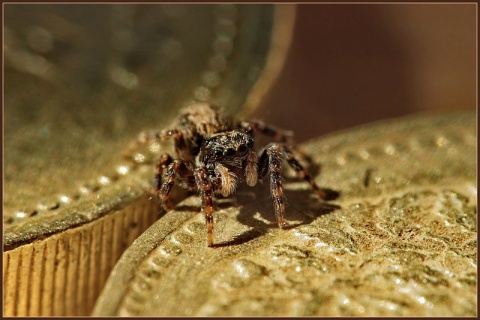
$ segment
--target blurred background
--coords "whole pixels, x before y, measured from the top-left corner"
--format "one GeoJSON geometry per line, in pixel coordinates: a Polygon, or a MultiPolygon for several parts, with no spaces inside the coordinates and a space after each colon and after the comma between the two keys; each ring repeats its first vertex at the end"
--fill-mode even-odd
{"type": "Polygon", "coordinates": [[[302,141],[323,134],[378,120],[424,111],[469,109],[476,108],[476,38],[476,5],[472,3],[440,4],[298,4],[295,27],[290,52],[279,78],[255,114],[270,123],[295,131],[297,141],[302,141]]]}

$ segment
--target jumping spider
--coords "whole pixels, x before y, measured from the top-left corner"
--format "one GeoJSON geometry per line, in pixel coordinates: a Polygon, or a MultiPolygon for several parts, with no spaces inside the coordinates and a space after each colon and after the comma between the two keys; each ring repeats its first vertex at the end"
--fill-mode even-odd
{"type": "Polygon", "coordinates": [[[270,189],[277,221],[280,228],[287,227],[284,217],[286,200],[282,186],[281,166],[284,159],[295,170],[298,176],[306,180],[317,194],[324,200],[328,200],[336,196],[334,191],[319,188],[292,154],[292,150],[286,144],[293,132],[276,129],[258,120],[248,121],[235,121],[232,117],[225,115],[223,111],[207,103],[197,103],[182,110],[175,122],[172,129],[166,129],[159,132],[143,132],[130,148],[128,154],[139,145],[154,139],[164,139],[173,138],[175,150],[178,158],[174,159],[168,154],[163,154],[156,163],[155,192],[163,206],[169,210],[172,206],[169,200],[170,191],[176,180],[182,187],[192,190],[196,190],[200,195],[202,200],[202,211],[205,215],[207,228],[208,246],[213,246],[213,204],[212,197],[220,194],[225,197],[234,193],[238,183],[244,181],[250,186],[256,185],[257,181],[269,173],[270,179],[270,189]],[[276,142],[267,144],[258,155],[254,149],[255,142],[254,131],[258,131],[273,138],[276,142]]]}

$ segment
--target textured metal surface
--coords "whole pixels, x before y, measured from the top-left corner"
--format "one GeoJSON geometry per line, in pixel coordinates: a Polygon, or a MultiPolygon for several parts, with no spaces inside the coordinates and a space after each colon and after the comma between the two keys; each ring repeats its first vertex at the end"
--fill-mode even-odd
{"type": "Polygon", "coordinates": [[[134,204],[121,209],[111,210],[105,215],[90,222],[50,236],[45,239],[22,245],[3,254],[4,304],[4,315],[31,316],[70,315],[87,315],[91,310],[111,270],[126,248],[149,226],[158,219],[157,214],[151,214],[157,211],[156,204],[145,197],[134,204]]]}
{"type": "MultiPolygon", "coordinates": [[[[196,101],[209,101],[222,106],[234,114],[240,110],[257,79],[263,77],[273,29],[275,10],[273,5],[190,5],[182,4],[160,5],[124,4],[114,5],[28,5],[6,4],[5,9],[5,171],[4,187],[4,269],[5,315],[84,315],[89,313],[111,269],[124,250],[154,221],[163,213],[145,194],[151,187],[153,167],[149,165],[138,165],[122,158],[122,153],[142,130],[164,128],[179,108],[196,101]]],[[[151,161],[157,153],[142,149],[147,161],[151,161]]],[[[294,26],[292,18],[277,23],[294,26]]],[[[286,11],[295,12],[289,5],[286,11]]]]}
{"type": "Polygon", "coordinates": [[[194,101],[212,101],[235,113],[239,111],[251,87],[261,73],[269,47],[274,6],[192,5],[11,5],[5,7],[6,34],[5,107],[5,176],[4,221],[8,224],[20,224],[30,216],[50,214],[92,192],[122,175],[121,166],[127,164],[119,157],[128,144],[141,130],[162,128],[175,116],[178,109],[194,101]]]}
{"type": "Polygon", "coordinates": [[[200,206],[198,197],[188,198],[154,224],[132,244],[116,265],[96,305],[93,315],[156,316],[410,316],[475,316],[477,308],[477,227],[477,193],[475,159],[476,139],[475,115],[474,111],[452,114],[413,116],[358,128],[308,142],[302,147],[322,169],[316,180],[322,186],[338,190],[342,195],[333,203],[340,205],[340,209],[319,202],[310,192],[306,183],[294,181],[287,184],[289,205],[286,217],[292,226],[287,230],[279,230],[276,224],[266,184],[240,190],[234,197],[218,201],[215,216],[215,242],[221,244],[216,248],[207,248],[204,217],[196,213],[200,206]]]}

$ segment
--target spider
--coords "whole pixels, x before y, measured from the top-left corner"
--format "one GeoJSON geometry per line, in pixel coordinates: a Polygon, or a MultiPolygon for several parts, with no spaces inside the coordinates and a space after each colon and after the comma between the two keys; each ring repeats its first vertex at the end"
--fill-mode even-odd
{"type": "Polygon", "coordinates": [[[270,179],[270,188],[276,219],[280,228],[288,226],[284,219],[286,199],[282,185],[281,169],[284,159],[296,171],[297,175],[307,181],[322,200],[329,200],[338,195],[334,190],[320,189],[296,159],[287,143],[294,134],[290,131],[281,130],[267,125],[260,120],[238,121],[225,114],[222,109],[207,103],[197,103],[181,110],[171,129],[142,132],[126,154],[128,155],[141,144],[154,140],[173,139],[177,159],[166,153],[161,156],[156,164],[155,185],[155,193],[163,206],[167,209],[174,207],[168,198],[175,181],[184,188],[198,192],[202,201],[201,211],[205,214],[207,231],[208,247],[214,246],[213,229],[213,197],[220,195],[226,197],[234,193],[238,183],[245,181],[248,186],[255,186],[258,180],[268,174],[270,179]],[[255,130],[269,137],[276,141],[265,146],[258,154],[255,150],[255,130]]]}

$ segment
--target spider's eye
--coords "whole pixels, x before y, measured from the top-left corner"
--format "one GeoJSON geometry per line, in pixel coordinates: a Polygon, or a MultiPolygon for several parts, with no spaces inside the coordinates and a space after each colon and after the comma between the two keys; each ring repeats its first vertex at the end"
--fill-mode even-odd
{"type": "Polygon", "coordinates": [[[231,157],[235,154],[235,150],[232,148],[228,148],[225,153],[225,154],[227,157],[231,157]]]}
{"type": "Polygon", "coordinates": [[[249,139],[247,142],[246,146],[249,148],[252,148],[254,145],[254,141],[253,139],[249,139]]]}
{"type": "Polygon", "coordinates": [[[238,152],[241,154],[243,154],[247,149],[247,147],[246,146],[242,144],[242,146],[241,144],[238,148],[238,152]]]}
{"type": "Polygon", "coordinates": [[[215,157],[219,158],[220,157],[224,154],[223,153],[221,149],[215,149],[214,152],[215,157]]]}

